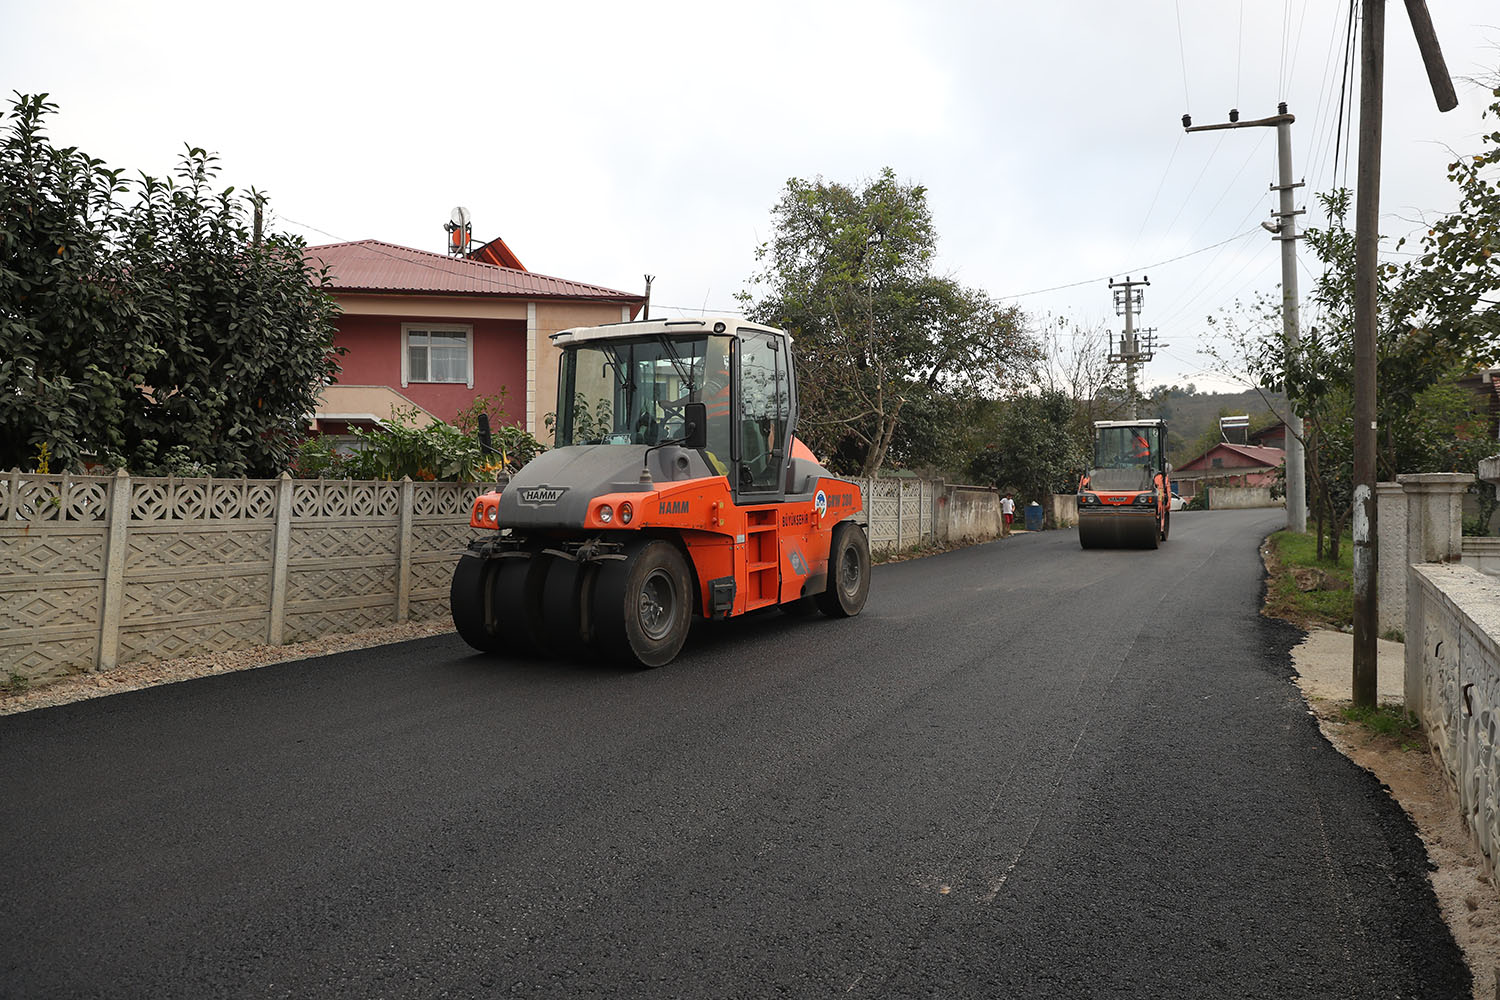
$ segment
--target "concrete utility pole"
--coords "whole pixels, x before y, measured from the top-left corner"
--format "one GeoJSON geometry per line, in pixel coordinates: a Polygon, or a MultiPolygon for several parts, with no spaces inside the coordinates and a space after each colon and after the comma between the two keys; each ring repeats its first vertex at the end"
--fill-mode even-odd
{"type": "MultiPolygon", "coordinates": [[[[1304,184],[1292,181],[1291,126],[1295,120],[1284,101],[1278,105],[1278,115],[1240,123],[1237,110],[1230,110],[1230,122],[1193,127],[1189,116],[1183,115],[1184,130],[1191,132],[1250,127],[1276,127],[1278,147],[1278,182],[1270,187],[1280,193],[1279,211],[1275,213],[1276,224],[1262,223],[1281,244],[1283,340],[1287,366],[1300,344],[1299,308],[1299,289],[1296,264],[1296,241],[1299,237],[1295,217],[1303,212],[1294,208],[1293,191],[1304,184]]],[[[1307,520],[1304,433],[1303,420],[1288,400],[1286,455],[1287,529],[1299,533],[1305,532],[1307,520]]]]}
{"type": "MultiPolygon", "coordinates": [[[[1383,130],[1383,66],[1385,0],[1362,0],[1361,79],[1356,211],[1354,470],[1354,501],[1353,518],[1354,632],[1352,696],[1355,706],[1375,706],[1377,699],[1377,599],[1378,553],[1375,492],[1376,472],[1377,359],[1376,346],[1380,185],[1383,130]]],[[[1449,111],[1458,104],[1424,0],[1406,0],[1405,4],[1440,111],[1449,111]]]]}
{"type": "Polygon", "coordinates": [[[1125,329],[1120,342],[1120,351],[1111,353],[1110,363],[1122,363],[1126,365],[1127,379],[1127,406],[1126,419],[1133,420],[1137,419],[1138,392],[1136,378],[1136,367],[1140,364],[1152,360],[1154,353],[1154,329],[1148,332],[1146,350],[1142,351],[1134,325],[1134,315],[1142,306],[1143,294],[1136,286],[1149,286],[1149,279],[1145,276],[1139,281],[1134,281],[1128,276],[1123,282],[1109,281],[1109,286],[1112,290],[1117,314],[1125,316],[1125,329]]]}

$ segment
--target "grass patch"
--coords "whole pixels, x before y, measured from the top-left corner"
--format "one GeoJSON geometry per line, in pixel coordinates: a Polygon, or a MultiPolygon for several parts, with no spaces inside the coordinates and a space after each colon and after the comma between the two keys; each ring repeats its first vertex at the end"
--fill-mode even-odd
{"type": "Polygon", "coordinates": [[[1402,749],[1411,749],[1421,746],[1422,732],[1420,725],[1407,714],[1401,705],[1385,704],[1377,707],[1344,706],[1338,711],[1344,722],[1361,725],[1376,735],[1389,737],[1398,742],[1402,749]]]}
{"type": "Polygon", "coordinates": [[[1340,558],[1337,564],[1316,558],[1316,539],[1310,534],[1300,534],[1282,530],[1269,535],[1266,548],[1268,579],[1265,613],[1305,627],[1320,625],[1344,629],[1351,628],[1353,623],[1352,539],[1346,535],[1340,547],[1340,558]],[[1317,582],[1313,589],[1302,589],[1310,582],[1317,582]]]}
{"type": "Polygon", "coordinates": [[[10,672],[0,683],[0,695],[9,695],[25,693],[30,687],[30,680],[25,676],[16,672],[10,672]]]}

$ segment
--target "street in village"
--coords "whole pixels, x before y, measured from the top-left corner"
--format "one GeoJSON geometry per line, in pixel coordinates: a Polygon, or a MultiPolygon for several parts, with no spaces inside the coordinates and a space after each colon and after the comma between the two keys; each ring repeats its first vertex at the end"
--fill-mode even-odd
{"type": "Polygon", "coordinates": [[[658,670],[485,659],[452,634],[208,678],[0,718],[0,838],[17,852],[0,876],[0,996],[430,997],[435,996],[1456,997],[1470,994],[1469,972],[1438,911],[1415,829],[1375,779],[1326,743],[1290,675],[1297,630],[1258,615],[1263,573],[1256,548],[1282,512],[1253,510],[1180,515],[1160,551],[1081,550],[1073,531],[1042,532],[876,568],[866,611],[847,621],[768,614],[697,626],[678,661],[658,670]]]}

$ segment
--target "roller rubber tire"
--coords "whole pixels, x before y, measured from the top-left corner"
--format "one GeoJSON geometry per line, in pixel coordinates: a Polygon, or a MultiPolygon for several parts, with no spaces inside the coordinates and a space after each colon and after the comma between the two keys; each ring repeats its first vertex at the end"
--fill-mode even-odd
{"type": "Polygon", "coordinates": [[[860,613],[867,599],[870,583],[870,556],[867,538],[858,525],[851,522],[843,522],[835,526],[829,552],[827,589],[817,596],[817,605],[824,615],[836,618],[851,617],[860,613]]]}
{"type": "Polygon", "coordinates": [[[1163,513],[1162,527],[1160,537],[1160,541],[1167,541],[1170,531],[1170,510],[1163,513]]]}
{"type": "Polygon", "coordinates": [[[686,641],[692,619],[694,588],[686,558],[676,546],[665,540],[653,540],[627,551],[627,560],[604,562],[594,583],[592,598],[594,642],[601,653],[646,668],[662,666],[674,659],[686,641]]]}
{"type": "Polygon", "coordinates": [[[496,627],[495,619],[491,612],[493,583],[499,568],[495,561],[471,556],[461,556],[455,568],[450,588],[450,608],[455,629],[468,645],[481,652],[494,653],[503,648],[504,637],[496,627]]]}
{"type": "Polygon", "coordinates": [[[537,560],[462,558],[456,568],[450,592],[450,603],[456,630],[470,646],[483,652],[513,656],[523,656],[537,651],[534,630],[540,608],[540,592],[534,566],[537,560]]]}
{"type": "Polygon", "coordinates": [[[589,637],[588,622],[591,616],[583,613],[592,591],[594,566],[583,566],[570,560],[554,557],[542,557],[545,576],[541,583],[539,625],[536,631],[543,653],[560,658],[575,658],[586,654],[589,637]]]}

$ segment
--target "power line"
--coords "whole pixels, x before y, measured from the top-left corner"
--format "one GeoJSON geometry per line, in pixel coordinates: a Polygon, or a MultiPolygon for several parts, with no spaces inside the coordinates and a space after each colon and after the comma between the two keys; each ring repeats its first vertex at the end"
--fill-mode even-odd
{"type": "Polygon", "coordinates": [[[1179,50],[1184,88],[1185,112],[1190,112],[1191,104],[1188,92],[1188,79],[1185,58],[1185,48],[1183,42],[1182,24],[1180,10],[1180,0],[1174,0],[1174,7],[1176,11],[1177,26],[1179,41],[1179,50]]]}
{"type": "MultiPolygon", "coordinates": [[[[1134,266],[1123,269],[1132,272],[1158,268],[1217,248],[1253,233],[1257,229],[1251,229],[1214,244],[1162,261],[1134,266]]],[[[1000,301],[1025,297],[1066,289],[1109,280],[1112,275],[1101,276],[1025,292],[994,296],[1000,301]]]]}

